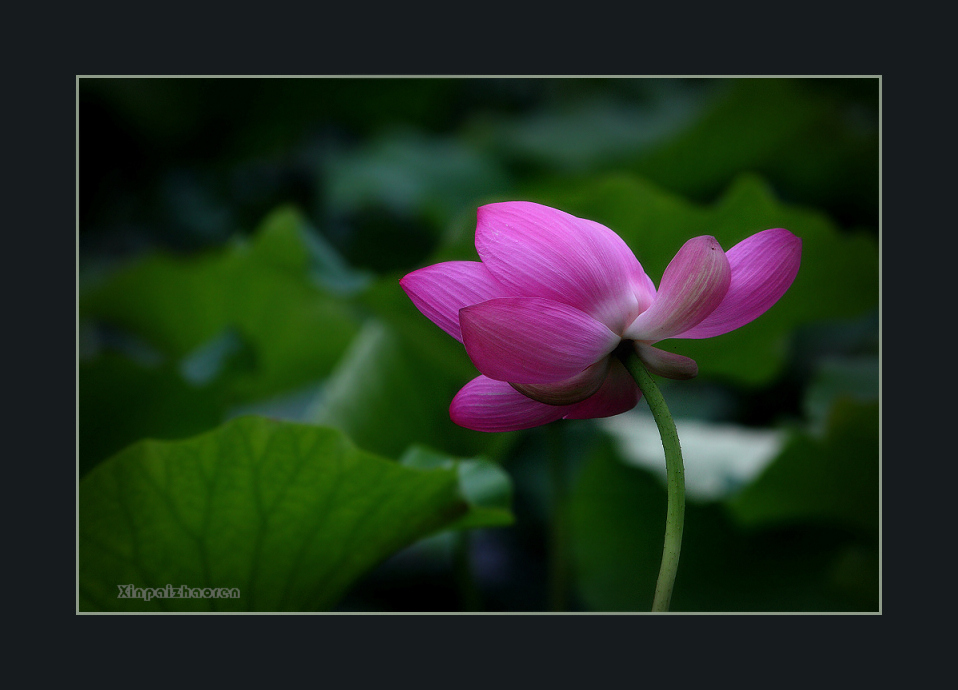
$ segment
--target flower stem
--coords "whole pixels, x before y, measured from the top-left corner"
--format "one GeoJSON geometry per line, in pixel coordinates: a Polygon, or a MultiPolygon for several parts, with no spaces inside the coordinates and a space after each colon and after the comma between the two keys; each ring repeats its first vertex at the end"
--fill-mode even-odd
{"type": "Polygon", "coordinates": [[[638,385],[649,406],[660,434],[665,453],[667,476],[667,492],[668,502],[663,554],[652,607],[653,612],[668,612],[679,560],[684,524],[685,500],[685,485],[683,459],[676,427],[662,395],[650,374],[640,360],[633,347],[630,343],[618,351],[619,356],[638,385]]]}

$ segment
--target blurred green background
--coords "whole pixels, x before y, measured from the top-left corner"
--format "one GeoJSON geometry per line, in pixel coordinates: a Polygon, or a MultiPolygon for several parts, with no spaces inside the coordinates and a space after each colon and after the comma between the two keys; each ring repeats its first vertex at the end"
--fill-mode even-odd
{"type": "Polygon", "coordinates": [[[803,239],[802,267],[791,290],[765,316],[732,333],[708,340],[668,341],[669,349],[697,359],[701,375],[692,381],[660,383],[683,440],[689,493],[686,534],[672,606],[675,611],[878,611],[880,606],[879,325],[879,79],[449,78],[79,79],[79,609],[423,611],[648,611],[660,558],[665,511],[662,448],[645,405],[610,420],[566,421],[524,432],[486,435],[456,427],[447,416],[453,394],[477,373],[462,348],[416,311],[397,284],[404,273],[439,260],[475,259],[475,208],[490,201],[529,199],[601,222],[624,237],[657,285],[670,258],[689,237],[710,233],[727,249],[758,230],[785,226],[803,239]],[[117,583],[162,586],[172,579],[193,586],[241,586],[240,601],[115,601],[117,583]],[[558,513],[564,562],[564,587],[555,585],[553,517],[558,513]],[[550,482],[549,457],[562,462],[560,492],[550,482]]]}

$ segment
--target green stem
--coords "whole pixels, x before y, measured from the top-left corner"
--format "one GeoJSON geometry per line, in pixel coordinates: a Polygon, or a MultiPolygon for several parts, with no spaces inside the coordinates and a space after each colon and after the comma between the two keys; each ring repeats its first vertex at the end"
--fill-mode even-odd
{"type": "Polygon", "coordinates": [[[550,447],[549,458],[550,481],[552,492],[552,507],[550,557],[549,569],[550,581],[550,609],[555,612],[566,611],[568,604],[569,570],[569,535],[565,456],[563,447],[562,430],[557,422],[547,426],[550,447]]]}
{"type": "Polygon", "coordinates": [[[662,395],[650,374],[640,360],[632,345],[628,342],[628,347],[621,348],[618,352],[621,359],[641,390],[649,406],[661,437],[666,459],[668,504],[663,554],[653,602],[652,612],[668,612],[679,560],[684,525],[685,485],[683,461],[676,427],[662,395]]]}

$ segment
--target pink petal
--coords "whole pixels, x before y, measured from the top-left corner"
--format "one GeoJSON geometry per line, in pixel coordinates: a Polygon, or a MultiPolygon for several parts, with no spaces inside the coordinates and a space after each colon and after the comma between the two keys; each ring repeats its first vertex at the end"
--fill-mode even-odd
{"type": "Polygon", "coordinates": [[[500,298],[467,307],[459,311],[464,346],[479,371],[492,379],[524,384],[556,383],[576,375],[608,354],[618,345],[620,338],[600,322],[575,308],[552,300],[533,298],[500,298]]]}
{"type": "Polygon", "coordinates": [[[641,392],[634,380],[623,365],[617,358],[612,357],[608,376],[600,389],[592,396],[577,404],[562,408],[565,419],[581,419],[607,417],[616,415],[632,409],[638,402],[641,396],[641,392]]]}
{"type": "Polygon", "coordinates": [[[760,232],[747,238],[730,249],[727,254],[731,269],[731,283],[724,299],[712,313],[696,326],[674,337],[685,338],[706,338],[723,334],[747,324],[765,312],[782,297],[791,285],[798,272],[801,260],[802,240],[786,229],[775,228],[760,232]]]}
{"type": "Polygon", "coordinates": [[[540,402],[550,405],[568,405],[582,401],[593,394],[601,387],[607,376],[610,364],[611,357],[606,357],[588,367],[580,373],[564,381],[548,384],[525,384],[511,383],[512,387],[524,395],[540,402]]]}
{"type": "Polygon", "coordinates": [[[482,263],[467,261],[451,261],[433,265],[411,272],[400,280],[400,285],[418,309],[433,322],[462,343],[459,321],[459,312],[461,308],[494,298],[507,296],[505,289],[496,281],[482,263]]]}
{"type": "Polygon", "coordinates": [[[693,359],[674,353],[668,352],[644,343],[636,342],[634,347],[640,358],[651,373],[667,378],[681,380],[686,380],[696,377],[698,373],[697,363],[693,359]]]}
{"type": "Polygon", "coordinates": [[[642,311],[650,304],[654,296],[654,288],[633,253],[621,238],[603,225],[539,204],[517,201],[491,204],[479,207],[476,235],[476,247],[480,257],[495,278],[513,294],[555,300],[577,308],[599,320],[618,334],[642,311]]]}
{"type": "Polygon", "coordinates": [[[553,406],[532,400],[513,389],[508,383],[479,376],[468,383],[457,393],[450,406],[450,417],[457,425],[473,430],[487,432],[499,432],[520,430],[542,425],[560,419],[567,407],[553,406]]]}
{"type": "Polygon", "coordinates": [[[684,244],[665,270],[659,290],[651,306],[636,319],[625,331],[625,338],[655,342],[687,331],[707,317],[721,302],[728,290],[731,274],[729,262],[717,240],[709,235],[691,239],[684,244]]]}

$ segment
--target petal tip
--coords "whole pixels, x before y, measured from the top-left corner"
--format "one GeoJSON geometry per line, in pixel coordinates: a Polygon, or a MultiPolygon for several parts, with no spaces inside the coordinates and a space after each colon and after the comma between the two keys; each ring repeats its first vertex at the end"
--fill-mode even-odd
{"type": "Polygon", "coordinates": [[[467,306],[459,311],[458,317],[463,343],[470,358],[478,370],[489,378],[521,384],[553,384],[569,379],[606,356],[619,343],[619,338],[603,324],[575,308],[561,303],[539,298],[501,298],[467,306]]]}
{"type": "Polygon", "coordinates": [[[464,428],[485,433],[517,431],[542,425],[561,418],[564,408],[546,405],[532,400],[516,391],[507,383],[493,380],[483,376],[479,376],[466,384],[455,396],[449,407],[450,419],[456,424],[464,428]]]}

